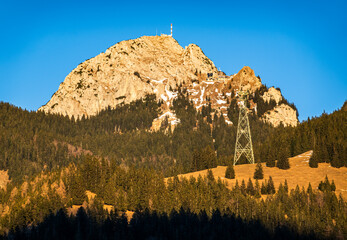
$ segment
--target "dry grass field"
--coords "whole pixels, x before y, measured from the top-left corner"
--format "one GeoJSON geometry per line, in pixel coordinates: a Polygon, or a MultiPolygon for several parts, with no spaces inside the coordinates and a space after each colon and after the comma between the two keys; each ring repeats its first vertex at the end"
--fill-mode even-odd
{"type": "MultiPolygon", "coordinates": [[[[341,193],[344,199],[347,200],[347,167],[337,168],[330,167],[330,164],[324,163],[320,163],[318,168],[310,168],[308,164],[309,159],[313,151],[309,151],[289,159],[290,163],[290,169],[286,170],[282,170],[275,167],[273,168],[266,167],[264,162],[262,163],[264,175],[264,179],[268,179],[271,175],[275,184],[276,190],[281,182],[283,184],[286,178],[289,189],[294,189],[298,184],[300,188],[303,187],[307,188],[309,183],[311,183],[313,189],[318,188],[319,182],[323,180],[327,174],[329,181],[334,180],[336,187],[336,194],[338,195],[341,193]]],[[[236,179],[228,179],[224,178],[227,166],[219,166],[212,169],[213,173],[216,178],[220,177],[222,181],[226,181],[228,183],[228,187],[231,188],[236,182],[237,179],[240,185],[243,178],[247,184],[248,179],[252,178],[254,184],[253,176],[256,165],[249,164],[235,165],[235,171],[236,179]]],[[[178,175],[180,177],[185,177],[189,178],[190,176],[197,177],[200,175],[204,176],[207,174],[207,170],[178,175]]],[[[259,180],[260,185],[265,180],[259,180]]]]}

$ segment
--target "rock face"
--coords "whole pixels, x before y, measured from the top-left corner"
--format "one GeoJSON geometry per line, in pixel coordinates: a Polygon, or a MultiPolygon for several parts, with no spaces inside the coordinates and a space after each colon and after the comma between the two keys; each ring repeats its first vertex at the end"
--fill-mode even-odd
{"type": "Polygon", "coordinates": [[[281,92],[273,87],[269,88],[267,92],[266,91],[262,97],[265,102],[270,102],[271,99],[275,101],[277,105],[282,99],[282,97],[281,92]]]}
{"type": "Polygon", "coordinates": [[[64,81],[48,103],[39,109],[48,113],[59,113],[65,115],[77,117],[94,115],[103,109],[109,106],[114,107],[121,103],[128,103],[143,97],[147,94],[155,93],[159,96],[165,93],[165,88],[174,87],[178,84],[184,82],[188,83],[197,78],[197,72],[201,76],[211,73],[217,74],[217,70],[212,61],[206,57],[200,48],[196,45],[192,44],[184,49],[180,46],[176,40],[169,36],[145,36],[137,39],[120,42],[106,50],[107,51],[80,64],[66,77],[64,81]],[[156,83],[165,81],[165,86],[160,88],[156,88],[156,83]]]}
{"type": "MultiPolygon", "coordinates": [[[[255,76],[254,71],[248,66],[243,67],[238,73],[230,76],[218,71],[213,63],[202,51],[197,45],[193,44],[183,48],[170,36],[145,36],[137,39],[119,42],[102,53],[80,64],[69,74],[48,103],[38,110],[48,113],[56,113],[76,118],[95,115],[109,106],[113,108],[122,103],[129,103],[135,100],[142,98],[147,94],[155,94],[158,100],[162,101],[161,109],[164,114],[156,119],[151,126],[154,131],[170,125],[172,130],[180,121],[171,109],[173,101],[177,96],[178,85],[186,89],[188,97],[199,111],[204,106],[211,106],[220,117],[222,115],[228,125],[234,124],[228,119],[227,110],[231,102],[237,95],[239,90],[247,91],[251,94],[262,86],[261,79],[255,76]]],[[[263,119],[277,127],[281,122],[285,125],[295,126],[298,122],[295,111],[287,105],[282,104],[264,114],[263,119]]],[[[271,87],[263,96],[264,101],[268,102],[273,98],[278,106],[282,99],[281,91],[271,87]]],[[[250,109],[256,109],[256,104],[251,100],[249,104],[250,109]]]]}
{"type": "Polygon", "coordinates": [[[273,109],[267,112],[263,115],[263,120],[271,124],[276,127],[280,125],[281,123],[285,126],[289,126],[296,127],[298,123],[296,110],[293,109],[289,106],[284,104],[280,104],[282,105],[277,106],[273,109]]]}
{"type": "Polygon", "coordinates": [[[262,84],[260,78],[256,77],[253,70],[250,67],[246,66],[245,66],[235,75],[234,75],[232,79],[232,83],[234,83],[234,86],[236,89],[245,91],[250,90],[248,91],[254,92],[256,89],[260,88],[262,84]],[[239,89],[240,87],[241,86],[242,89],[239,89]]]}

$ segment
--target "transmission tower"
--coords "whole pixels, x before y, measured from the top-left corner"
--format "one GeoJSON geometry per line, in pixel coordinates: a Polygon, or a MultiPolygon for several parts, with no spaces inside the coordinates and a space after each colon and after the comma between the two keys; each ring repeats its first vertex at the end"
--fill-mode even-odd
{"type": "Polygon", "coordinates": [[[245,104],[246,99],[247,101],[248,92],[240,91],[239,90],[238,95],[240,102],[239,106],[240,106],[238,125],[236,141],[235,146],[234,160],[233,165],[237,165],[236,164],[242,155],[244,154],[246,158],[249,163],[254,164],[254,159],[251,135],[248,117],[248,110],[245,104]]]}

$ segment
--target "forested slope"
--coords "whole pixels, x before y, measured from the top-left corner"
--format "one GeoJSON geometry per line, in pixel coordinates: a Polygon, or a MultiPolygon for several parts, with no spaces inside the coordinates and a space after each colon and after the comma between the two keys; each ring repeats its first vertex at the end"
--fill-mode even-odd
{"type": "MultiPolygon", "coordinates": [[[[283,230],[291,236],[342,237],[346,232],[346,212],[344,199],[337,197],[331,189],[321,192],[310,189],[305,190],[280,188],[277,193],[263,200],[258,200],[259,185],[253,182],[254,188],[243,186],[236,186],[231,190],[222,182],[211,176],[204,178],[179,180],[175,178],[165,186],[164,177],[228,164],[232,162],[236,133],[236,125],[226,125],[222,115],[217,114],[212,118],[213,109],[208,106],[197,112],[183,89],[173,103],[173,109],[181,122],[174,130],[153,132],[149,130],[152,122],[160,112],[160,103],[151,95],[144,99],[113,109],[106,109],[96,116],[85,119],[76,120],[57,115],[47,115],[41,112],[28,112],[6,103],[0,103],[0,168],[9,171],[11,182],[0,194],[1,204],[1,231],[6,232],[17,227],[40,223],[51,212],[88,201],[85,194],[86,189],[97,194],[94,207],[87,215],[100,227],[112,218],[100,208],[104,203],[113,205],[117,210],[137,210],[139,215],[143,214],[143,209],[149,209],[150,214],[162,213],[164,218],[174,209],[178,211],[182,207],[198,216],[202,211],[213,218],[214,212],[218,211],[226,217],[235,216],[248,224],[253,221],[260,221],[265,230],[264,235],[273,237],[283,230]],[[77,154],[68,149],[72,144],[81,150],[77,154]]],[[[254,112],[249,114],[255,157],[257,161],[265,161],[270,165],[276,159],[280,159],[314,149],[319,157],[319,161],[330,162],[333,167],[346,166],[346,156],[345,127],[346,111],[340,110],[329,115],[325,114],[318,118],[310,119],[295,128],[273,127],[260,121],[254,112]]],[[[228,109],[228,117],[237,123],[238,108],[236,102],[232,101],[228,109]]],[[[36,227],[30,234],[35,235],[36,227]]],[[[75,224],[72,220],[65,224],[75,224]]],[[[17,229],[16,233],[21,234],[21,230],[17,229]]],[[[169,220],[176,219],[170,215],[169,220]]],[[[56,218],[52,214],[51,221],[56,218]]]]}
{"type": "MultiPolygon", "coordinates": [[[[67,143],[85,150],[89,150],[95,155],[106,158],[118,164],[130,165],[153,168],[160,171],[166,176],[228,164],[232,161],[234,150],[238,112],[238,107],[236,101],[232,101],[228,109],[228,117],[234,121],[235,125],[227,125],[222,115],[215,114],[211,117],[214,110],[209,107],[204,107],[198,113],[183,89],[173,103],[173,109],[181,122],[173,132],[164,130],[156,132],[149,131],[153,119],[157,117],[160,111],[160,105],[152,94],[143,99],[114,109],[109,108],[101,112],[96,116],[85,119],[76,120],[57,115],[45,114],[41,112],[29,112],[5,103],[0,103],[0,169],[9,170],[10,178],[15,182],[34,175],[45,169],[53,169],[59,166],[65,166],[69,163],[78,161],[80,154],[70,154],[67,143]]],[[[289,127],[282,127],[274,128],[258,119],[254,112],[249,115],[255,157],[256,161],[269,162],[285,157],[293,156],[314,149],[317,156],[318,162],[328,162],[334,167],[347,166],[346,147],[346,111],[340,110],[329,115],[324,114],[320,117],[307,120],[295,128],[289,127]]],[[[241,158],[240,163],[246,163],[241,158]]]]}

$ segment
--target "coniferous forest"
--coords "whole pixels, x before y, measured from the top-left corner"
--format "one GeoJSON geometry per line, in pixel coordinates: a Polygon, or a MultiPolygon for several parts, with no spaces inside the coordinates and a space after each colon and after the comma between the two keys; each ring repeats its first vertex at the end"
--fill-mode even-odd
{"type": "MultiPolygon", "coordinates": [[[[151,123],[160,113],[160,104],[152,94],[145,98],[113,109],[109,108],[92,117],[79,119],[22,110],[7,103],[0,103],[0,169],[7,170],[11,181],[6,188],[0,190],[0,231],[5,238],[16,239],[150,239],[231,239],[307,239],[344,238],[347,233],[347,214],[346,203],[341,196],[336,196],[331,181],[322,178],[322,187],[317,190],[309,186],[290,190],[285,184],[274,190],[272,178],[267,179],[265,185],[259,186],[257,179],[240,182],[230,188],[221,179],[215,179],[211,171],[207,177],[180,179],[177,174],[212,168],[218,165],[232,165],[237,125],[226,125],[223,115],[211,117],[213,109],[204,106],[198,113],[182,88],[173,103],[173,109],[181,122],[174,130],[150,132],[151,123]],[[88,205],[79,209],[76,215],[70,215],[67,210],[74,205],[88,205]],[[126,210],[134,212],[129,224],[125,214],[126,210]],[[87,197],[86,190],[96,194],[94,200],[87,197]],[[112,206],[112,212],[105,211],[104,205],[112,206]]],[[[282,126],[275,128],[261,121],[258,115],[272,108],[272,102],[266,103],[259,97],[262,92],[256,92],[251,99],[259,105],[258,112],[249,113],[255,160],[284,169],[290,167],[286,162],[287,158],[314,149],[313,162],[309,165],[315,168],[315,163],[326,162],[333,167],[347,167],[346,136],[346,111],[341,110],[305,121],[295,128],[282,126]]],[[[228,111],[229,119],[237,124],[238,110],[236,101],[231,101],[228,111]]]]}

